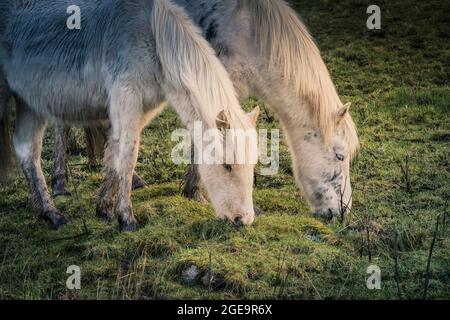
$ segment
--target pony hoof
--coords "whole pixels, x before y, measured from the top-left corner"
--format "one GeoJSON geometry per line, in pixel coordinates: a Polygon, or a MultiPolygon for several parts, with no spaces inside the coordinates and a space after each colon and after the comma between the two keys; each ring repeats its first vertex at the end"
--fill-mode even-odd
{"type": "Polygon", "coordinates": [[[120,232],[126,233],[129,232],[133,232],[137,231],[139,227],[137,222],[136,221],[126,222],[119,220],[119,224],[120,232]]]}
{"type": "Polygon", "coordinates": [[[146,183],[141,177],[136,174],[133,175],[132,184],[132,190],[136,190],[144,188],[146,185],[146,183]]]}
{"type": "Polygon", "coordinates": [[[69,220],[60,213],[61,212],[55,211],[48,211],[40,214],[39,217],[41,219],[50,222],[52,226],[52,228],[56,230],[68,224],[69,220]]]}
{"type": "Polygon", "coordinates": [[[201,192],[198,189],[194,191],[190,190],[190,191],[183,190],[181,191],[182,195],[183,196],[188,199],[191,200],[201,203],[208,203],[208,200],[203,196],[201,192]]]}
{"type": "Polygon", "coordinates": [[[61,215],[57,220],[52,223],[52,227],[56,230],[61,228],[69,223],[69,220],[65,217],[61,215]]]}
{"type": "Polygon", "coordinates": [[[190,199],[195,201],[199,203],[205,204],[209,202],[208,201],[200,192],[197,192],[194,194],[190,197],[189,197],[190,199]]]}
{"type": "Polygon", "coordinates": [[[114,220],[114,215],[111,213],[107,211],[103,210],[97,210],[96,216],[100,219],[102,220],[110,223],[111,222],[114,220]]]}
{"type": "Polygon", "coordinates": [[[55,188],[53,192],[53,197],[56,198],[62,196],[69,196],[72,194],[65,188],[61,189],[57,189],[55,188]]]}

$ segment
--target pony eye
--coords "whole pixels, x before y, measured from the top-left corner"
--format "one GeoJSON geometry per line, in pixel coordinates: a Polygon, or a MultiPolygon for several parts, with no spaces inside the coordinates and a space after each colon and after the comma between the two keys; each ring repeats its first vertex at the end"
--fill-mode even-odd
{"type": "Polygon", "coordinates": [[[340,161],[344,161],[345,157],[344,155],[337,153],[336,154],[336,159],[340,161]]]}
{"type": "Polygon", "coordinates": [[[229,172],[233,171],[232,170],[232,166],[228,164],[224,164],[224,168],[229,172]]]}

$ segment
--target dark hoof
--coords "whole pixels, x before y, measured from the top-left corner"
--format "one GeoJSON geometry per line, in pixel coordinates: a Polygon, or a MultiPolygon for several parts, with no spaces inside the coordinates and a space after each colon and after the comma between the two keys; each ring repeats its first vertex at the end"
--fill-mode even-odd
{"type": "Polygon", "coordinates": [[[181,190],[182,197],[183,196],[188,199],[201,203],[208,203],[208,200],[204,197],[199,188],[193,188],[189,189],[185,187],[181,190]]]}
{"type": "Polygon", "coordinates": [[[54,179],[53,184],[53,197],[64,196],[69,196],[70,194],[69,190],[68,192],[67,184],[65,179],[54,179]]]}
{"type": "Polygon", "coordinates": [[[132,189],[135,190],[141,189],[145,187],[146,185],[145,181],[139,176],[137,174],[133,174],[132,185],[132,189]]]}
{"type": "Polygon", "coordinates": [[[121,221],[119,218],[119,227],[121,232],[134,232],[138,230],[139,228],[138,223],[135,221],[127,222],[121,221]]]}
{"type": "Polygon", "coordinates": [[[57,230],[69,223],[69,220],[65,217],[61,215],[59,218],[52,223],[52,227],[57,230]]]}
{"type": "Polygon", "coordinates": [[[39,217],[41,219],[50,222],[52,226],[55,230],[60,228],[68,224],[69,220],[60,213],[61,212],[55,211],[48,211],[40,214],[39,217]]]}
{"type": "Polygon", "coordinates": [[[54,188],[53,195],[54,199],[55,198],[62,196],[70,196],[71,194],[66,188],[58,189],[54,188]]]}
{"type": "Polygon", "coordinates": [[[201,203],[208,203],[208,200],[204,197],[200,191],[196,191],[195,193],[189,194],[184,194],[185,197],[191,200],[201,203]]]}
{"type": "Polygon", "coordinates": [[[110,212],[108,212],[104,210],[97,209],[96,216],[100,219],[102,220],[110,223],[111,222],[114,220],[114,215],[110,212]]]}

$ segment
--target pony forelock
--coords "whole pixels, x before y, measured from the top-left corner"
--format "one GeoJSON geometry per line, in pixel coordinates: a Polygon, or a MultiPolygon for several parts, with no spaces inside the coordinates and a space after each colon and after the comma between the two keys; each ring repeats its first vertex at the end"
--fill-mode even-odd
{"type": "MultiPolygon", "coordinates": [[[[218,58],[209,43],[202,37],[200,29],[195,26],[182,8],[174,4],[169,0],[155,0],[152,20],[157,50],[166,80],[175,88],[186,91],[199,117],[208,129],[217,129],[218,116],[223,112],[227,114],[228,125],[230,129],[239,130],[250,130],[254,129],[250,119],[241,108],[232,82],[225,68],[218,58]]],[[[240,153],[237,144],[233,144],[232,149],[235,155],[240,153]]]]}

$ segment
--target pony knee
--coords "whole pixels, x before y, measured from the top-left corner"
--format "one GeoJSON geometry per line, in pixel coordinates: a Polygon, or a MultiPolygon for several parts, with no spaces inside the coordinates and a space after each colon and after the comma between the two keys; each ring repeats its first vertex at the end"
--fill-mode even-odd
{"type": "Polygon", "coordinates": [[[17,107],[16,124],[13,137],[13,144],[16,156],[20,163],[24,163],[28,161],[40,161],[42,142],[46,126],[46,122],[40,118],[36,117],[20,99],[16,101],[17,107]]]}
{"type": "Polygon", "coordinates": [[[25,141],[17,137],[17,135],[14,135],[13,140],[13,144],[16,157],[17,161],[22,165],[26,164],[27,162],[32,161],[33,157],[33,146],[27,141],[25,141]]]}

